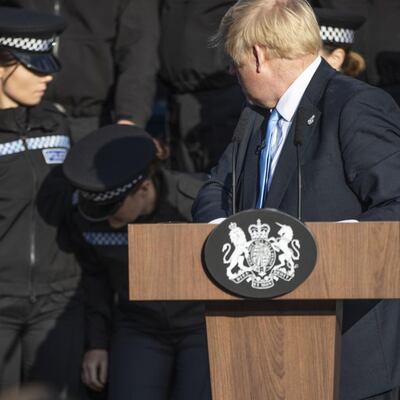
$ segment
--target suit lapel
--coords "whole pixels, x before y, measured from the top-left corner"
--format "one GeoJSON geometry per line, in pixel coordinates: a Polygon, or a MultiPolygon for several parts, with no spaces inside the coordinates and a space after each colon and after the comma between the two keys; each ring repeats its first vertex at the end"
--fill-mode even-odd
{"type": "Polygon", "coordinates": [[[257,153],[257,149],[261,142],[264,136],[266,110],[257,109],[252,113],[254,117],[251,124],[247,126],[247,131],[244,135],[239,147],[236,167],[239,172],[237,179],[239,185],[238,190],[240,194],[239,210],[254,208],[256,200],[255,195],[258,189],[258,161],[259,157],[257,153]]]}
{"type": "Polygon", "coordinates": [[[321,116],[321,112],[317,106],[331,77],[336,73],[323,59],[305,92],[298,108],[303,110],[304,120],[297,125],[298,111],[294,118],[289,132],[287,136],[275,170],[272,182],[267,197],[265,206],[271,208],[279,208],[294,174],[297,170],[297,161],[296,146],[294,143],[294,138],[296,127],[300,130],[299,134],[303,138],[301,148],[302,154],[316,132],[319,125],[319,120],[321,116]]]}
{"type": "Polygon", "coordinates": [[[248,160],[243,178],[244,192],[244,196],[243,209],[251,209],[255,208],[259,182],[259,170],[260,146],[265,136],[265,131],[267,122],[267,118],[263,117],[255,127],[254,133],[248,147],[248,154],[247,158],[248,160]]]}
{"type": "MultiPolygon", "coordinates": [[[[247,164],[248,160],[246,158],[248,147],[254,134],[258,133],[265,119],[266,111],[248,106],[245,111],[249,114],[248,115],[242,127],[240,132],[238,132],[238,136],[241,137],[239,149],[237,157],[236,165],[237,171],[243,172],[245,161],[247,164]]],[[[238,174],[238,181],[240,177],[238,174]]]]}
{"type": "MultiPolygon", "coordinates": [[[[297,171],[297,153],[296,146],[294,143],[294,138],[297,122],[297,115],[294,119],[278,161],[270,188],[267,197],[265,206],[269,208],[279,208],[279,207],[294,173],[297,171]]],[[[317,107],[307,101],[302,103],[305,119],[305,124],[300,124],[297,128],[301,130],[300,134],[303,139],[302,150],[306,148],[316,130],[321,113],[317,107]]]]}

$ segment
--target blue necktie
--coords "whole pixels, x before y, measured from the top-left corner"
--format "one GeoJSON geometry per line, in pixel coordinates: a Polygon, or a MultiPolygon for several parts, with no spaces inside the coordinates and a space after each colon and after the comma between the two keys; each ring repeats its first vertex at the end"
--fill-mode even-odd
{"type": "Polygon", "coordinates": [[[259,194],[257,199],[256,208],[262,208],[264,204],[267,192],[268,192],[272,179],[272,161],[273,161],[280,144],[281,138],[281,134],[279,124],[280,116],[277,110],[273,109],[270,115],[265,136],[265,145],[262,149],[259,161],[259,194]]]}

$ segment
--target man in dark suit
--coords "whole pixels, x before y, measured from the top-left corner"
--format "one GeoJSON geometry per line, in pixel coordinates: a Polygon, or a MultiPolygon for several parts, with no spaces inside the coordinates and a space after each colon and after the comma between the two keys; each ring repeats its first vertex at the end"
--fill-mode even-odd
{"type": "MultiPolygon", "coordinates": [[[[307,221],[374,220],[400,220],[400,111],[392,99],[382,91],[338,73],[320,58],[321,43],[318,26],[311,8],[305,0],[247,0],[236,3],[225,16],[221,24],[218,37],[233,60],[238,77],[249,103],[243,110],[234,138],[199,194],[193,208],[195,221],[206,222],[229,216],[236,211],[254,208],[274,207],[297,217],[299,196],[297,150],[299,155],[303,178],[301,193],[303,219],[307,221]],[[236,181],[234,194],[232,181],[236,181]]],[[[344,306],[341,381],[341,400],[371,398],[394,399],[400,382],[400,306],[397,302],[353,302],[344,306]]],[[[350,34],[339,30],[335,35],[350,34]]]]}

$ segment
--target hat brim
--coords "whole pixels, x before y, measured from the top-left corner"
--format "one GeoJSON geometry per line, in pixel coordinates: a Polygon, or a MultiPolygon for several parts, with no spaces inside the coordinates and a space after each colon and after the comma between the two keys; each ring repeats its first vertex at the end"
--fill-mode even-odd
{"type": "Polygon", "coordinates": [[[83,217],[90,221],[97,222],[106,220],[114,214],[119,208],[122,204],[124,197],[120,198],[114,202],[103,204],[105,203],[99,204],[84,198],[81,194],[79,194],[78,203],[78,208],[83,217]]]}
{"type": "Polygon", "coordinates": [[[61,64],[57,58],[51,53],[46,53],[36,54],[11,50],[12,53],[17,60],[27,68],[32,71],[44,74],[52,74],[58,72],[61,68],[61,64]]]}

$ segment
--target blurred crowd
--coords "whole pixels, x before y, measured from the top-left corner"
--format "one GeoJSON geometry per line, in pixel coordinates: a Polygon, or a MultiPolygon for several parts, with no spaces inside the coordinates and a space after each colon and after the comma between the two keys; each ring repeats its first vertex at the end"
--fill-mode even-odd
{"type": "MultiPolygon", "coordinates": [[[[136,390],[143,399],[164,399],[167,393],[174,399],[210,399],[210,391],[203,309],[200,303],[176,304],[131,304],[128,300],[127,279],[128,261],[126,225],[133,222],[148,223],[172,221],[191,221],[190,208],[197,192],[231,140],[245,101],[233,67],[223,49],[213,45],[213,37],[223,16],[236,1],[230,0],[0,0],[0,6],[58,17],[33,23],[28,17],[22,25],[17,15],[13,32],[12,18],[2,20],[0,8],[0,66],[1,71],[0,124],[0,323],[0,400],[37,400],[101,398],[125,399],[136,390]],[[1,39],[22,32],[25,37],[51,33],[53,58],[43,65],[31,55],[1,39]],[[19,64],[44,80],[43,101],[28,100],[13,94],[19,64]],[[37,147],[36,138],[58,141],[56,145],[37,147]],[[19,140],[23,150],[9,150],[19,140]],[[26,389],[15,389],[21,383],[27,383],[26,389]]],[[[399,0],[316,0],[311,2],[320,25],[356,33],[351,39],[337,40],[321,30],[324,47],[321,55],[338,71],[383,88],[400,104],[400,29],[397,21],[400,11],[399,0]]]]}
{"type": "MultiPolygon", "coordinates": [[[[61,105],[67,113],[73,139],[77,140],[98,127],[112,122],[133,123],[146,128],[154,135],[167,142],[171,150],[170,166],[174,169],[191,172],[200,171],[207,172],[216,162],[230,140],[244,101],[235,77],[229,69],[229,61],[222,49],[210,47],[210,39],[217,29],[221,18],[235,1],[206,0],[202,1],[156,0],[78,2],[58,0],[2,0],[1,5],[9,4],[61,15],[68,24],[54,50],[63,66],[46,94],[46,98],[61,105]]],[[[396,21],[400,6],[396,0],[375,1],[359,0],[350,3],[344,0],[313,0],[311,5],[359,15],[366,21],[360,26],[351,47],[360,53],[366,61],[366,70],[358,74],[360,78],[372,84],[384,87],[399,101],[399,31],[396,21]]]]}

